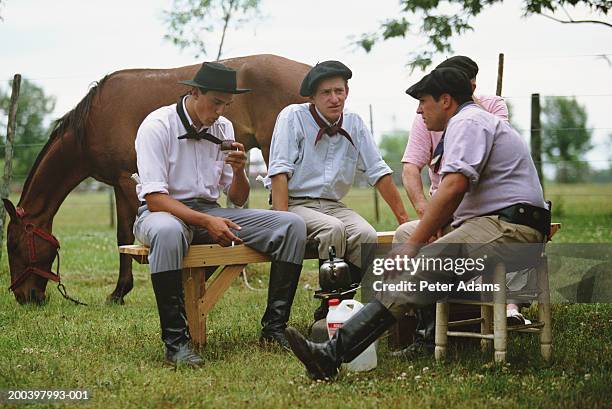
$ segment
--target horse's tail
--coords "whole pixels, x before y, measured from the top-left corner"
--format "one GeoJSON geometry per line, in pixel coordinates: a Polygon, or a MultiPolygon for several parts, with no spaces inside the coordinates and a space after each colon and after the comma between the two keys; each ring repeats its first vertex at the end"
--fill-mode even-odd
{"type": "Polygon", "coordinates": [[[68,130],[72,131],[78,143],[81,144],[85,137],[85,131],[89,114],[92,104],[94,98],[97,94],[100,88],[109,76],[107,74],[102,80],[95,82],[86,95],[75,107],[60,118],[55,121],[49,140],[61,135],[68,130]]]}

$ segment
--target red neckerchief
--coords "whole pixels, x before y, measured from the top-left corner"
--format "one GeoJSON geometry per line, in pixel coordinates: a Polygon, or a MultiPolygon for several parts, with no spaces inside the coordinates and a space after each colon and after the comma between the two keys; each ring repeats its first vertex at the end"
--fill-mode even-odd
{"type": "Polygon", "coordinates": [[[324,133],[331,137],[339,133],[345,137],[353,146],[355,146],[353,142],[351,137],[347,131],[342,128],[343,114],[341,114],[340,118],[335,125],[329,125],[319,116],[317,112],[314,104],[310,104],[309,110],[315,121],[320,128],[317,134],[315,141],[315,145],[322,137],[324,133]]]}

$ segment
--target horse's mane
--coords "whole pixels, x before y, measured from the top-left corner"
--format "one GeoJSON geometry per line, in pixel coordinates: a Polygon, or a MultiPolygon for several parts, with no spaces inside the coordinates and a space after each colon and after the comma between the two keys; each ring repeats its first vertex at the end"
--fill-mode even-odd
{"type": "Polygon", "coordinates": [[[72,131],[78,144],[81,145],[85,137],[85,130],[92,102],[99,89],[110,75],[107,75],[99,81],[93,83],[87,94],[75,107],[60,118],[55,121],[48,140],[37,156],[35,161],[31,168],[23,187],[24,192],[29,185],[34,174],[40,163],[45,156],[51,145],[68,130],[72,131]]]}

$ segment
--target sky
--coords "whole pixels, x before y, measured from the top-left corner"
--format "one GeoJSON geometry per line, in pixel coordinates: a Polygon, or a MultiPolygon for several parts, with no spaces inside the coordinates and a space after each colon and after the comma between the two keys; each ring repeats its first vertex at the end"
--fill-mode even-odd
{"type": "MultiPolygon", "coordinates": [[[[208,57],[195,58],[193,52],[182,51],[163,38],[167,28],[162,18],[163,12],[171,6],[171,0],[53,0],[6,0],[0,14],[4,20],[0,25],[0,87],[6,88],[15,72],[32,80],[58,99],[53,117],[59,117],[72,108],[86,93],[91,83],[114,71],[129,68],[158,68],[183,66],[215,59],[220,33],[210,33],[208,57]]],[[[599,25],[570,25],[557,23],[541,16],[521,17],[519,0],[511,0],[490,8],[471,21],[475,30],[452,40],[454,54],[469,55],[480,65],[477,94],[495,94],[498,53],[505,53],[503,95],[513,106],[513,120],[527,140],[530,121],[530,95],[535,92],[545,96],[574,96],[587,110],[595,147],[586,157],[594,168],[608,168],[611,146],[606,142],[612,129],[612,29],[599,25]]],[[[416,101],[405,94],[405,89],[425,75],[420,71],[410,72],[407,66],[409,52],[425,43],[425,38],[416,36],[391,40],[377,45],[369,55],[351,44],[351,38],[376,29],[381,21],[398,15],[400,3],[396,0],[365,1],[361,0],[311,0],[307,2],[290,0],[261,0],[261,19],[231,27],[227,34],[223,54],[224,58],[264,53],[272,53],[309,64],[330,59],[341,60],[353,70],[347,107],[361,114],[369,123],[369,105],[372,105],[375,139],[392,129],[410,129],[417,105],[416,101]]],[[[597,17],[582,9],[572,11],[574,18],[597,17]]],[[[434,65],[450,56],[434,56],[434,65]]]]}

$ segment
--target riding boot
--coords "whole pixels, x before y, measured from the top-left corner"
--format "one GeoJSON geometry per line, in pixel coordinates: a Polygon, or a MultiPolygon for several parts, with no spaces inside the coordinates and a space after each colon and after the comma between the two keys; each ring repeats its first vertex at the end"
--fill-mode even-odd
{"type": "Polygon", "coordinates": [[[391,352],[391,355],[400,358],[410,359],[433,354],[435,347],[435,304],[433,305],[417,309],[417,317],[418,321],[417,326],[417,334],[414,342],[402,350],[391,352]]]}
{"type": "Polygon", "coordinates": [[[266,310],[261,321],[262,329],[260,340],[260,344],[264,345],[269,343],[278,345],[290,351],[289,345],[284,335],[284,331],[287,326],[294,297],[297,287],[302,266],[300,265],[287,262],[276,261],[271,264],[268,291],[268,297],[266,310]]]}
{"type": "Polygon", "coordinates": [[[189,344],[190,338],[185,310],[181,270],[168,271],[151,274],[151,279],[156,299],[160,319],[161,331],[161,337],[166,347],[166,361],[176,365],[182,364],[190,366],[201,366],[204,362],[201,357],[194,352],[189,344]]]}
{"type": "Polygon", "coordinates": [[[367,304],[339,328],[331,340],[321,343],[313,343],[302,336],[295,328],[289,327],[284,331],[292,351],[305,366],[308,374],[313,379],[331,379],[337,375],[340,364],[352,361],[381,335],[395,322],[395,318],[385,306],[378,301],[375,301],[367,304]]]}

